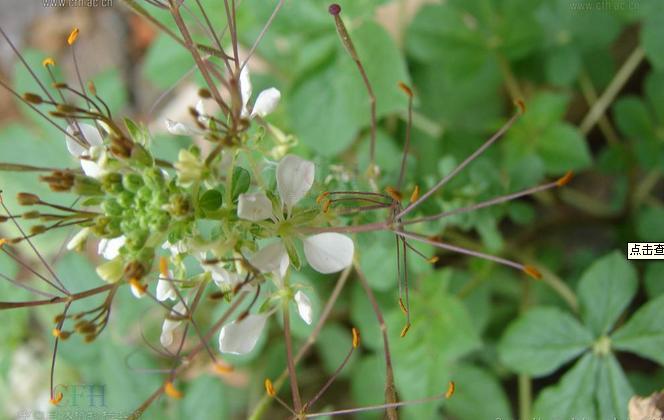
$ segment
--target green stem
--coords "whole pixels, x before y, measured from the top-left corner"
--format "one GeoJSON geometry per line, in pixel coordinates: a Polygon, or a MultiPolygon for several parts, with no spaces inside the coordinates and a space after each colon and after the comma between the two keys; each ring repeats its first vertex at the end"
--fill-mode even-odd
{"type": "Polygon", "coordinates": [[[532,385],[531,378],[527,375],[521,373],[518,377],[518,391],[519,413],[519,420],[531,420],[532,402],[532,385]]]}

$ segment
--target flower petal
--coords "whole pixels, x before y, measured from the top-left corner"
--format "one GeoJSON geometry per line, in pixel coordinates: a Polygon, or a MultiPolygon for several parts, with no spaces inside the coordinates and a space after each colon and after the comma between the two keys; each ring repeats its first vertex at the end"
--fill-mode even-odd
{"type": "Polygon", "coordinates": [[[233,287],[240,283],[241,280],[237,273],[229,271],[224,268],[216,266],[208,266],[204,266],[205,270],[211,273],[212,278],[216,285],[221,288],[233,287]]]}
{"type": "Polygon", "coordinates": [[[180,122],[171,120],[172,119],[166,119],[165,122],[168,132],[174,135],[190,136],[196,134],[196,131],[190,127],[180,122]]]}
{"type": "Polygon", "coordinates": [[[145,291],[137,285],[133,283],[130,284],[131,291],[134,296],[135,297],[139,299],[143,298],[145,294],[145,291]]]}
{"type": "Polygon", "coordinates": [[[177,294],[173,285],[171,281],[164,279],[159,279],[156,289],[156,299],[159,301],[164,301],[168,299],[173,300],[177,300],[177,294]]]}
{"type": "Polygon", "coordinates": [[[250,260],[250,264],[263,273],[275,273],[282,277],[284,276],[290,262],[286,249],[281,241],[276,241],[264,247],[254,254],[250,260]]]}
{"type": "Polygon", "coordinates": [[[67,245],[67,250],[73,250],[77,249],[82,246],[85,242],[90,233],[90,228],[84,228],[74,235],[67,245]]]}
{"type": "Polygon", "coordinates": [[[102,172],[101,168],[98,163],[92,160],[86,159],[82,158],[84,159],[80,159],[80,163],[83,170],[86,175],[93,178],[97,178],[101,176],[102,172]]]}
{"type": "Polygon", "coordinates": [[[195,106],[195,109],[198,114],[198,121],[203,124],[207,126],[210,119],[206,112],[203,100],[198,100],[198,101],[195,106]]]}
{"type": "Polygon", "coordinates": [[[297,305],[298,312],[303,321],[309,325],[312,323],[313,317],[313,312],[311,302],[308,296],[301,291],[297,291],[294,296],[294,299],[297,305]]]}
{"type": "Polygon", "coordinates": [[[66,139],[66,147],[73,156],[79,157],[87,151],[88,148],[83,145],[87,142],[89,147],[98,146],[103,145],[103,140],[99,131],[95,126],[84,123],[74,123],[66,126],[66,131],[69,135],[65,137],[66,139]],[[72,136],[81,140],[81,144],[72,138],[72,136]]]}
{"type": "Polygon", "coordinates": [[[251,116],[252,118],[257,115],[262,118],[271,113],[276,109],[281,98],[281,94],[279,90],[273,87],[268,89],[261,91],[257,98],[252,111],[251,116]]]}
{"type": "Polygon", "coordinates": [[[103,256],[105,259],[110,260],[116,258],[119,254],[119,250],[125,245],[126,240],[125,236],[121,236],[111,239],[103,239],[99,242],[98,249],[98,254],[103,256]]]}
{"type": "Polygon", "coordinates": [[[251,97],[252,93],[252,86],[250,78],[249,66],[245,64],[243,68],[240,73],[239,81],[242,104],[242,117],[247,117],[247,105],[251,97]]]}
{"type": "Polygon", "coordinates": [[[315,175],[315,166],[313,162],[306,160],[294,155],[286,155],[279,163],[276,170],[277,186],[282,201],[286,204],[289,209],[296,203],[309,191],[313,184],[315,175]]]}
{"type": "MultiPolygon", "coordinates": [[[[162,346],[166,347],[170,346],[173,342],[173,331],[183,322],[180,320],[174,320],[166,318],[162,325],[162,331],[160,337],[160,342],[162,346]]],[[[171,316],[186,315],[186,308],[182,301],[179,301],[173,308],[171,312],[171,316]]]]}
{"type": "Polygon", "coordinates": [[[305,256],[310,265],[317,271],[324,274],[332,273],[340,271],[351,265],[354,252],[354,242],[347,236],[342,234],[330,232],[327,232],[307,237],[303,240],[305,256]]]}
{"type": "Polygon", "coordinates": [[[265,325],[267,319],[266,315],[251,314],[240,321],[235,321],[226,325],[221,329],[219,337],[219,349],[221,353],[242,354],[249,353],[255,346],[265,325]]]}
{"type": "Polygon", "coordinates": [[[272,203],[263,192],[258,192],[256,193],[244,193],[239,195],[237,214],[239,218],[252,221],[260,221],[269,218],[272,214],[272,203]]]}

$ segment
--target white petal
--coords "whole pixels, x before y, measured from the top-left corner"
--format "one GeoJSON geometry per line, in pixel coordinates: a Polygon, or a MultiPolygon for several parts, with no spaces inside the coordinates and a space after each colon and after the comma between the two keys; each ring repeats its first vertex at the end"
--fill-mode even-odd
{"type": "Polygon", "coordinates": [[[139,299],[145,296],[145,292],[144,290],[133,283],[129,286],[131,287],[131,291],[134,296],[135,297],[139,299]]]}
{"type": "Polygon", "coordinates": [[[310,265],[317,271],[324,274],[332,273],[340,271],[351,265],[353,259],[354,249],[354,243],[349,237],[338,233],[328,232],[310,236],[304,239],[304,250],[305,256],[310,265]]]}
{"type": "Polygon", "coordinates": [[[281,241],[277,241],[266,246],[259,250],[250,260],[250,264],[263,273],[277,273],[280,277],[284,276],[290,262],[286,249],[281,241]]]}
{"type": "Polygon", "coordinates": [[[298,312],[300,316],[304,322],[310,325],[313,319],[313,312],[311,302],[308,296],[301,291],[297,291],[294,296],[295,301],[297,305],[298,312]]]}
{"type": "Polygon", "coordinates": [[[66,138],[66,144],[69,151],[73,156],[79,157],[87,151],[87,147],[83,145],[87,142],[90,147],[95,146],[103,145],[103,140],[99,131],[95,126],[83,123],[75,123],[67,126],[65,131],[69,134],[66,138]],[[80,139],[83,144],[81,144],[72,138],[72,136],[80,139]],[[80,129],[80,135],[78,135],[80,129]]]}
{"type": "Polygon", "coordinates": [[[168,299],[173,300],[177,300],[177,294],[171,281],[163,279],[159,279],[156,289],[156,297],[158,301],[164,301],[168,299]]]}
{"type": "Polygon", "coordinates": [[[114,259],[119,255],[119,251],[125,243],[126,239],[124,236],[121,236],[116,238],[110,239],[103,239],[99,242],[98,249],[98,253],[108,260],[114,259]]]}
{"type": "Polygon", "coordinates": [[[196,131],[184,124],[180,122],[174,121],[170,119],[166,119],[165,122],[168,132],[174,135],[179,135],[188,136],[195,135],[196,131]]]}
{"type": "Polygon", "coordinates": [[[221,353],[241,354],[245,354],[251,351],[255,346],[266,323],[267,315],[262,315],[251,314],[240,321],[235,321],[226,325],[221,329],[219,337],[219,349],[221,353]]]}
{"type": "Polygon", "coordinates": [[[209,121],[209,118],[204,107],[204,103],[202,100],[198,100],[196,104],[195,109],[199,115],[198,117],[198,121],[203,124],[207,125],[209,121]]]}
{"type": "Polygon", "coordinates": [[[276,170],[277,186],[281,199],[289,208],[297,202],[309,191],[313,184],[315,175],[315,167],[314,163],[303,159],[293,155],[286,155],[279,163],[276,170]]]}
{"type": "Polygon", "coordinates": [[[176,256],[179,254],[185,253],[187,250],[185,244],[181,241],[176,242],[178,243],[172,244],[168,241],[167,241],[162,244],[162,249],[169,250],[172,256],[176,256]]]}
{"type": "Polygon", "coordinates": [[[165,319],[162,327],[162,331],[160,337],[160,341],[161,345],[165,347],[169,347],[173,342],[173,330],[180,325],[181,321],[176,321],[165,319]]]}
{"type": "Polygon", "coordinates": [[[221,267],[213,266],[209,266],[204,269],[210,272],[213,280],[218,287],[233,287],[241,282],[240,278],[237,273],[229,271],[221,267]]]}
{"type": "Polygon", "coordinates": [[[252,93],[252,86],[250,78],[249,67],[248,65],[245,65],[240,73],[239,84],[242,102],[242,116],[245,117],[247,116],[247,110],[246,110],[249,99],[250,100],[252,93]]]}
{"type": "Polygon", "coordinates": [[[100,166],[95,161],[87,159],[80,159],[80,163],[83,170],[86,175],[93,178],[99,178],[102,173],[100,166]]]}
{"type": "Polygon", "coordinates": [[[257,116],[264,117],[273,112],[276,108],[281,98],[281,94],[279,90],[273,87],[268,89],[261,91],[255,102],[251,115],[251,117],[257,116]]]}
{"type": "Polygon", "coordinates": [[[71,251],[72,250],[79,248],[85,241],[89,235],[91,229],[87,228],[83,228],[75,235],[72,238],[68,243],[67,245],[67,249],[71,251]]]}
{"type": "Polygon", "coordinates": [[[260,221],[269,218],[272,214],[272,203],[265,194],[261,192],[255,193],[246,193],[240,194],[239,199],[237,213],[239,218],[252,221],[260,221]]]}

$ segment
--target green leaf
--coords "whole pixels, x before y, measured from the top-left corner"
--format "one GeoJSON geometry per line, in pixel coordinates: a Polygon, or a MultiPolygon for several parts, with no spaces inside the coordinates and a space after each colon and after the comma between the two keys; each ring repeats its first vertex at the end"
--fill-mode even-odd
{"type": "Polygon", "coordinates": [[[205,375],[202,375],[187,385],[185,393],[185,397],[179,405],[181,411],[180,418],[186,417],[204,420],[212,420],[231,417],[230,415],[227,398],[228,390],[224,385],[221,378],[217,378],[205,375]]]}
{"type": "Polygon", "coordinates": [[[652,137],[652,130],[653,125],[650,113],[645,104],[640,98],[633,96],[627,96],[617,101],[613,107],[613,113],[618,127],[629,139],[643,142],[652,137]]]}
{"type": "Polygon", "coordinates": [[[384,291],[393,289],[397,282],[396,255],[396,242],[393,235],[388,232],[378,232],[365,235],[359,237],[359,245],[357,253],[362,271],[366,273],[367,281],[373,290],[384,291]]]}
{"type": "Polygon", "coordinates": [[[150,135],[148,129],[143,124],[135,122],[129,118],[125,118],[124,121],[125,125],[127,128],[131,137],[135,142],[147,147],[150,143],[150,135]]]}
{"type": "MultiPolygon", "coordinates": [[[[328,323],[321,332],[316,344],[317,349],[322,359],[322,366],[329,375],[336,371],[352,347],[352,337],[351,330],[343,327],[338,324],[332,324],[328,323]]],[[[353,370],[352,366],[358,357],[358,352],[354,352],[354,354],[349,361],[347,366],[341,371],[340,377],[348,377],[353,370]]]]}
{"type": "Polygon", "coordinates": [[[158,87],[164,89],[169,87],[175,83],[190,69],[194,66],[193,60],[189,51],[180,45],[166,34],[162,33],[157,38],[151,46],[144,60],[142,68],[142,72],[145,78],[158,87]]]}
{"type": "Polygon", "coordinates": [[[646,77],[645,84],[645,94],[649,102],[652,107],[658,123],[660,127],[664,125],[664,71],[658,71],[656,72],[652,72],[646,77]]]}
{"type": "MultiPolygon", "coordinates": [[[[312,74],[297,84],[290,96],[289,108],[294,129],[302,143],[321,154],[331,156],[347,148],[362,127],[366,127],[370,125],[369,102],[367,92],[355,64],[339,42],[336,59],[333,65],[312,74]]],[[[376,95],[377,113],[378,117],[406,109],[407,98],[398,88],[398,81],[409,82],[409,78],[404,61],[397,47],[385,30],[372,21],[365,21],[362,25],[351,31],[351,36],[376,95]]]]}
{"type": "Polygon", "coordinates": [[[599,359],[599,369],[597,383],[597,392],[598,412],[599,418],[608,419],[614,418],[619,419],[628,418],[627,405],[629,400],[634,394],[634,392],[617,360],[614,355],[610,354],[599,359]]]}
{"type": "Polygon", "coordinates": [[[591,354],[586,354],[563,376],[558,384],[546,388],[538,395],[533,408],[533,417],[545,419],[560,418],[579,418],[593,419],[598,418],[594,402],[594,394],[597,381],[598,359],[591,354]]]}
{"type": "Polygon", "coordinates": [[[660,261],[650,261],[646,268],[644,280],[646,292],[651,299],[653,299],[664,293],[664,262],[660,261]]]}
{"type": "Polygon", "coordinates": [[[641,35],[641,44],[647,57],[655,68],[664,68],[664,43],[662,43],[662,39],[664,39],[664,9],[660,8],[660,9],[651,14],[644,19],[641,35]]]}
{"type": "Polygon", "coordinates": [[[513,418],[510,407],[509,401],[505,392],[497,378],[485,369],[468,364],[460,364],[453,369],[452,377],[456,385],[456,390],[453,397],[448,401],[446,410],[455,418],[464,419],[508,419],[513,418]]]}
{"type": "Polygon", "coordinates": [[[547,173],[554,175],[562,174],[570,170],[576,170],[584,168],[590,164],[592,160],[589,149],[583,136],[578,129],[569,124],[560,122],[555,124],[548,129],[537,139],[536,148],[544,163],[547,173]]]}
{"type": "Polygon", "coordinates": [[[200,196],[199,201],[199,207],[205,211],[214,211],[220,208],[223,200],[223,196],[221,192],[215,189],[211,189],[206,191],[200,196]]]}
{"type": "Polygon", "coordinates": [[[664,208],[651,206],[647,206],[640,209],[637,216],[636,228],[639,239],[645,242],[660,242],[664,236],[664,208]]]}
{"type": "Polygon", "coordinates": [[[580,354],[592,344],[593,335],[568,313],[556,308],[540,308],[533,309],[510,324],[500,342],[498,348],[500,359],[509,367],[516,372],[539,376],[546,375],[580,354]]]}
{"type": "MultiPolygon", "coordinates": [[[[361,358],[354,368],[351,377],[351,390],[355,403],[359,406],[367,406],[383,402],[385,393],[385,364],[383,356],[379,354],[373,354],[369,356],[361,358]]],[[[379,419],[384,417],[382,412],[369,412],[361,414],[360,418],[365,419],[379,419]]]]}
{"type": "Polygon", "coordinates": [[[233,200],[236,200],[240,194],[245,193],[249,189],[251,182],[251,177],[249,171],[241,167],[237,166],[233,168],[232,183],[231,189],[232,195],[233,200]]]}
{"type": "Polygon", "coordinates": [[[664,352],[661,351],[664,347],[664,325],[661,320],[664,319],[664,296],[660,296],[650,301],[639,309],[625,324],[612,335],[612,340],[613,346],[617,349],[631,352],[652,360],[664,365],[664,352]]]}
{"type": "Polygon", "coordinates": [[[635,270],[620,251],[615,251],[601,258],[591,265],[583,274],[579,282],[578,289],[579,300],[581,308],[582,317],[589,328],[597,337],[607,334],[615,322],[631,301],[638,287],[638,283],[635,270]]]}
{"type": "Polygon", "coordinates": [[[578,76],[579,71],[581,67],[581,57],[573,46],[567,44],[567,46],[555,49],[547,54],[546,69],[547,79],[552,83],[558,85],[568,85],[574,81],[578,76]]]}

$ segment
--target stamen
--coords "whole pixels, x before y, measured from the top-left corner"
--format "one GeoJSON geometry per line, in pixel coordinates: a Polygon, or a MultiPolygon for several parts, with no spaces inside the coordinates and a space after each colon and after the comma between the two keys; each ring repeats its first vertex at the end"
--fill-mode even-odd
{"type": "Polygon", "coordinates": [[[556,185],[559,187],[562,187],[568,184],[572,179],[574,175],[572,171],[568,171],[565,175],[556,181],[556,185]]]}
{"type": "Polygon", "coordinates": [[[77,39],[79,34],[79,30],[78,28],[74,28],[70,33],[67,39],[67,44],[71,46],[72,45],[76,42],[77,39]]]}
{"type": "Polygon", "coordinates": [[[168,397],[175,399],[181,399],[183,395],[182,392],[175,388],[175,387],[171,381],[169,381],[165,383],[164,387],[164,391],[168,397]]]}
{"type": "Polygon", "coordinates": [[[358,330],[354,327],[352,329],[352,342],[353,348],[358,348],[360,344],[360,334],[358,330]]]}
{"type": "Polygon", "coordinates": [[[234,371],[234,367],[232,365],[220,363],[221,362],[217,362],[213,364],[213,369],[217,374],[224,375],[234,371]]]}
{"type": "Polygon", "coordinates": [[[42,65],[45,67],[51,66],[55,66],[55,62],[53,58],[49,57],[47,57],[42,61],[42,65]]]}
{"type": "Polygon", "coordinates": [[[412,97],[414,96],[412,89],[406,84],[403,82],[398,82],[398,85],[399,87],[407,96],[412,97]]]}
{"type": "Polygon", "coordinates": [[[403,314],[406,315],[408,311],[407,310],[404,303],[402,298],[399,298],[398,301],[400,308],[403,314]]]}
{"type": "Polygon", "coordinates": [[[448,399],[452,397],[455,391],[456,386],[454,381],[449,381],[448,384],[448,388],[445,394],[445,398],[448,399]]]}
{"type": "Polygon", "coordinates": [[[400,333],[400,337],[403,338],[405,337],[410,329],[411,325],[410,322],[407,322],[405,326],[403,328],[400,333]]]}
{"type": "Polygon", "coordinates": [[[129,280],[129,283],[138,296],[142,296],[146,293],[147,289],[147,285],[140,283],[140,282],[137,278],[133,277],[129,280]]]}
{"type": "Polygon", "coordinates": [[[25,101],[30,103],[34,105],[39,105],[43,103],[44,102],[41,96],[37,94],[28,92],[27,92],[23,94],[23,98],[25,101]]]}
{"type": "Polygon", "coordinates": [[[54,397],[50,399],[50,404],[55,405],[57,405],[61,402],[63,398],[63,394],[62,392],[58,392],[54,397]]]}
{"type": "Polygon", "coordinates": [[[159,261],[159,267],[160,273],[163,278],[167,278],[169,277],[168,264],[168,260],[167,258],[162,256],[159,261]]]}
{"type": "Polygon", "coordinates": [[[276,392],[273,385],[272,381],[268,378],[266,378],[264,382],[264,386],[267,394],[271,397],[275,397],[276,396],[276,392]]]}
{"type": "Polygon", "coordinates": [[[394,201],[401,202],[403,198],[402,194],[397,190],[394,188],[389,186],[385,188],[385,191],[394,201]]]}
{"type": "Polygon", "coordinates": [[[316,199],[316,203],[319,204],[325,199],[329,196],[330,192],[328,191],[321,193],[316,199]]]}
{"type": "Polygon", "coordinates": [[[530,265],[524,265],[522,271],[524,272],[531,277],[537,280],[541,280],[542,276],[541,272],[536,268],[530,265]]]}
{"type": "Polygon", "coordinates": [[[416,185],[410,197],[410,202],[412,203],[418,200],[420,196],[420,190],[419,185],[416,185]]]}
{"type": "Polygon", "coordinates": [[[524,114],[526,111],[526,106],[523,100],[519,99],[517,99],[514,101],[515,107],[516,105],[519,110],[520,114],[524,114]]]}

